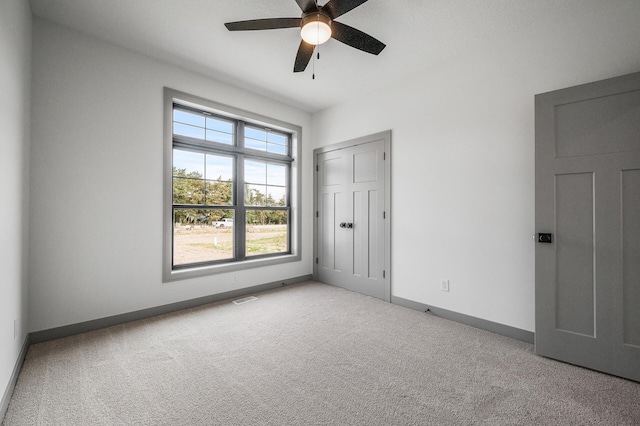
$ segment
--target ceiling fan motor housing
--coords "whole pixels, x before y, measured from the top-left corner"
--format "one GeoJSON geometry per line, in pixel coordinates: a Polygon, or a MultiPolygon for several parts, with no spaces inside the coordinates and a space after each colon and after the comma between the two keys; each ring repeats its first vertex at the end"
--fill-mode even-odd
{"type": "Polygon", "coordinates": [[[310,23],[321,22],[329,26],[331,26],[332,19],[328,15],[323,12],[319,11],[315,12],[316,11],[303,15],[301,22],[301,28],[310,23]]]}

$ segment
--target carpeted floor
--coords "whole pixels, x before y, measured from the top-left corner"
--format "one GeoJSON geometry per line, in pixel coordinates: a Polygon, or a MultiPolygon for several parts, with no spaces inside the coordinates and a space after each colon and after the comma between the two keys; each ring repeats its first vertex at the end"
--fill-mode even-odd
{"type": "Polygon", "coordinates": [[[238,306],[228,301],[31,346],[6,415],[3,425],[449,425],[640,425],[640,384],[535,356],[531,345],[323,284],[310,282],[257,294],[258,300],[238,306]]]}

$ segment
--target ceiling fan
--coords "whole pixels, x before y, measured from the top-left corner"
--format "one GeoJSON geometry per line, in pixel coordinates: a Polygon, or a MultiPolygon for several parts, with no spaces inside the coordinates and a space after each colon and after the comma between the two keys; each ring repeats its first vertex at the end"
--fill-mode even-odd
{"type": "Polygon", "coordinates": [[[332,38],[350,46],[371,54],[377,55],[387,46],[373,37],[354,28],[336,21],[335,19],[366,2],[368,0],[330,0],[323,6],[317,6],[317,0],[295,0],[302,11],[302,16],[298,18],[268,18],[224,23],[228,30],[233,31],[262,30],[300,27],[302,40],[297,53],[294,65],[294,72],[301,72],[305,70],[313,54],[316,45],[322,44],[332,38]]]}

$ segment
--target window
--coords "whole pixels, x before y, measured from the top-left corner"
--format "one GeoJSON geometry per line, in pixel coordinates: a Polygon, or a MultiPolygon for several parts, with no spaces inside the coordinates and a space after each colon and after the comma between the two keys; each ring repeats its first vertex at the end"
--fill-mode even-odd
{"type": "Polygon", "coordinates": [[[165,88],[165,195],[164,280],[167,281],[255,266],[267,265],[300,259],[298,237],[299,169],[293,165],[298,148],[300,128],[217,104],[165,88]]]}

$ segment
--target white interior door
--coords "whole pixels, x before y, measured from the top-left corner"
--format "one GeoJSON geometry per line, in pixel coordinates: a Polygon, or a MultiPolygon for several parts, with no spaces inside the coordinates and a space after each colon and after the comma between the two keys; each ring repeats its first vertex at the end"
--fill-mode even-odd
{"type": "Polygon", "coordinates": [[[382,299],[390,302],[389,250],[387,236],[389,219],[388,212],[389,197],[388,190],[388,150],[391,133],[385,133],[326,148],[316,154],[316,239],[314,276],[317,280],[382,299]]]}
{"type": "Polygon", "coordinates": [[[631,75],[570,88],[536,96],[536,228],[539,233],[552,234],[536,244],[536,320],[535,341],[537,354],[640,381],[640,72],[631,75]]]}

